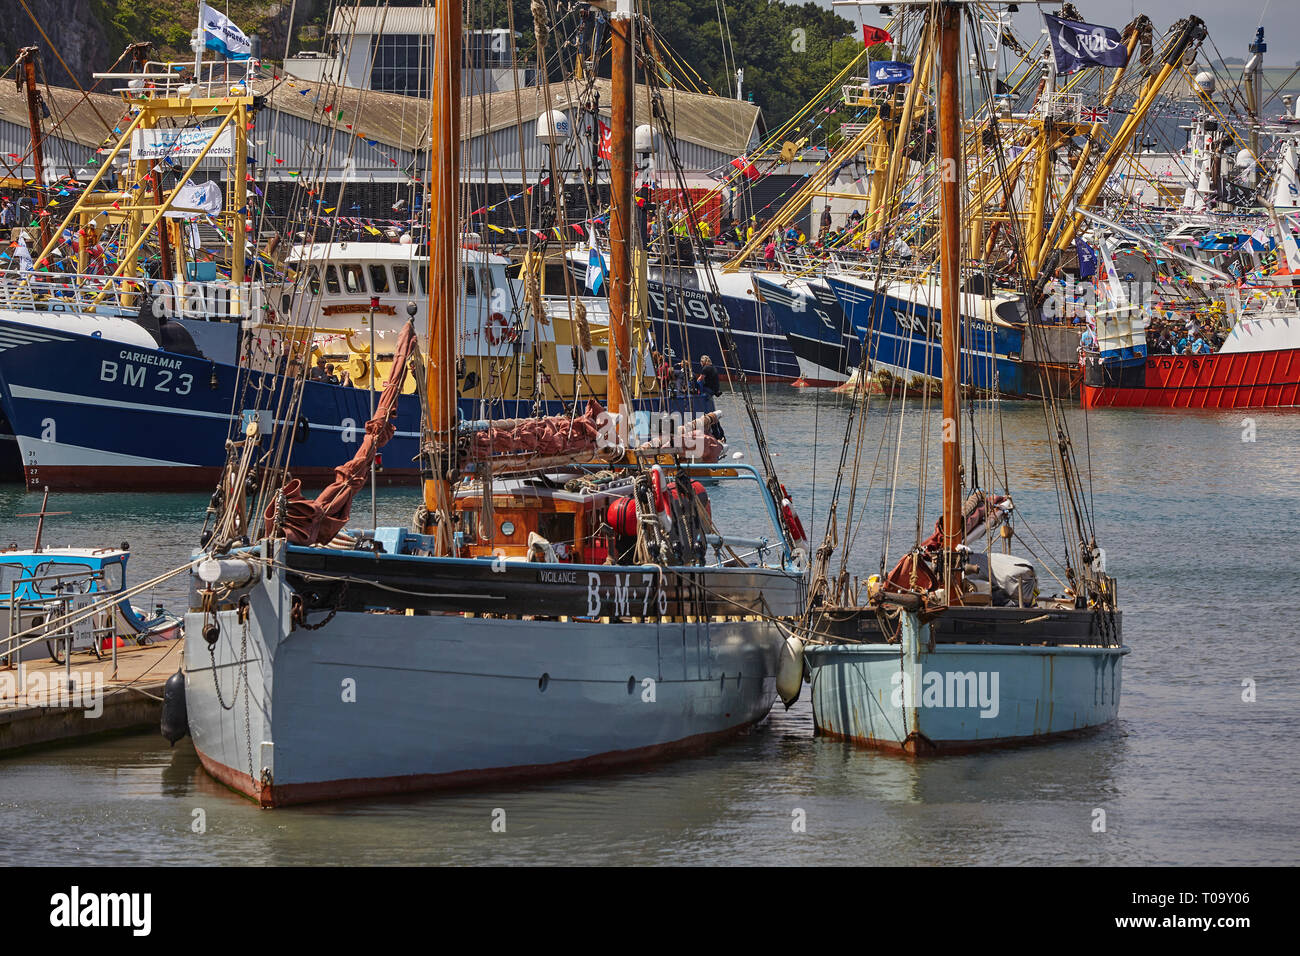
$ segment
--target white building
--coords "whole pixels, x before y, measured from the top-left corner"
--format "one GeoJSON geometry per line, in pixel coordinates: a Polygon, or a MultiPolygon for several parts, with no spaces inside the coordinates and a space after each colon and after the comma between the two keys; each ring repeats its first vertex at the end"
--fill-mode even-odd
{"type": "MultiPolygon", "coordinates": [[[[431,7],[341,7],[336,10],[327,32],[329,53],[304,53],[285,61],[285,71],[292,75],[315,82],[332,80],[353,88],[426,97],[429,92],[429,67],[432,59],[434,11],[431,7]]],[[[467,95],[495,92],[531,84],[535,71],[514,68],[509,30],[503,29],[466,31],[463,48],[463,92],[467,95]]]]}

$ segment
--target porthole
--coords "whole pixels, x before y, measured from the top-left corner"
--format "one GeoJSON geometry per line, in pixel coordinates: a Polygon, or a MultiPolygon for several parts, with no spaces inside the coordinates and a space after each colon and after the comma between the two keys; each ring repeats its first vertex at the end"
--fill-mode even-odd
{"type": "Polygon", "coordinates": [[[502,522],[500,528],[503,535],[507,537],[511,537],[514,535],[515,529],[513,522],[507,520],[502,522]]]}

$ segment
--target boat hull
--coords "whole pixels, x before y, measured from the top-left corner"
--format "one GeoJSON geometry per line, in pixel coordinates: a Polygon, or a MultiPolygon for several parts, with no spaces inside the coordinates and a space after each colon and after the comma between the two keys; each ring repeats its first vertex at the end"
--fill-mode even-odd
{"type": "Polygon", "coordinates": [[[708,354],[721,371],[729,370],[734,362],[723,347],[719,329],[722,311],[730,323],[739,363],[748,381],[769,384],[792,382],[800,376],[800,369],[783,329],[771,311],[755,299],[748,275],[724,277],[719,290],[720,301],[715,301],[706,287],[699,286],[696,269],[664,270],[659,280],[651,279],[647,284],[650,320],[656,334],[675,354],[676,362],[688,358],[697,371],[701,356],[708,354]]]}
{"type": "MultiPolygon", "coordinates": [[[[868,350],[869,370],[886,373],[900,379],[905,387],[940,387],[942,372],[941,315],[934,286],[914,286],[911,300],[891,291],[876,291],[867,282],[828,275],[824,279],[841,304],[853,336],[840,338],[849,347],[845,368],[855,366],[853,344],[858,343],[858,362],[862,346],[868,350]]],[[[964,314],[960,365],[961,385],[1007,397],[1027,396],[1023,364],[1020,360],[1025,332],[1022,326],[996,323],[986,318],[964,314]]]]}
{"type": "Polygon", "coordinates": [[[1149,355],[1141,365],[1114,367],[1091,363],[1085,363],[1082,403],[1087,408],[1120,407],[1218,408],[1224,409],[1289,407],[1300,405],[1300,348],[1259,351],[1222,352],[1209,355],[1149,355]]]}
{"type": "Polygon", "coordinates": [[[900,643],[834,644],[808,647],[805,655],[812,677],[812,704],[816,732],[875,749],[912,755],[973,752],[993,747],[1042,741],[1078,734],[1111,723],[1118,715],[1122,681],[1122,660],[1129,648],[1117,645],[987,644],[931,644],[928,625],[910,628],[905,621],[900,643]]]}
{"type": "MultiPolygon", "coordinates": [[[[307,483],[332,481],[335,467],[351,458],[362,440],[371,400],[367,390],[312,381],[304,382],[299,414],[290,422],[279,405],[284,378],[219,361],[127,345],[113,339],[67,332],[34,331],[31,324],[0,319],[0,402],[14,431],[28,488],[58,490],[211,491],[224,465],[226,440],[246,418],[257,417],[266,436],[274,426],[293,429],[291,471],[307,483]]],[[[417,464],[421,414],[417,395],[407,394],[397,400],[394,435],[383,450],[378,484],[410,484],[419,481],[417,464]]],[[[464,419],[532,417],[536,410],[532,399],[486,403],[462,397],[459,410],[464,419]]],[[[676,412],[686,421],[714,408],[711,396],[692,395],[670,400],[655,398],[633,402],[635,408],[676,412]]],[[[567,403],[554,400],[540,403],[542,414],[561,414],[567,403]]]]}
{"type": "MultiPolygon", "coordinates": [[[[251,588],[242,621],[238,607],[186,618],[194,636],[185,650],[186,698],[191,737],[205,767],[213,777],[265,806],[492,783],[626,765],[707,746],[765,718],[773,701],[781,634],[762,619],[667,619],[553,616],[546,620],[487,615],[313,610],[295,615],[295,589],[278,570],[251,588]],[[218,630],[211,646],[203,637],[205,621],[215,621],[218,630]]],[[[632,568],[633,582],[626,610],[653,608],[658,601],[632,568]]],[[[568,576],[570,567],[552,564],[511,568],[507,574],[568,576]]],[[[621,569],[582,569],[578,607],[590,611],[587,574],[616,576],[621,569]]],[[[793,608],[798,587],[786,576],[789,594],[776,603],[793,608]]],[[[444,588],[436,577],[422,587],[425,597],[444,588]]],[[[595,611],[616,609],[597,596],[595,611]]],[[[459,607],[475,605],[463,595],[459,607]]]]}

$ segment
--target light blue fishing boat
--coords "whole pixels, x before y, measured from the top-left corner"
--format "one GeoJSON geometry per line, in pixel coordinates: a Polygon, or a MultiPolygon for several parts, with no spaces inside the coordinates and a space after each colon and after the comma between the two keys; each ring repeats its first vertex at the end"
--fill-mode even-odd
{"type": "MultiPolygon", "coordinates": [[[[996,424],[984,438],[976,434],[976,416],[962,407],[961,348],[971,332],[956,306],[961,297],[961,194],[955,177],[939,184],[940,232],[941,355],[934,368],[942,374],[942,408],[937,430],[942,448],[942,515],[930,537],[916,541],[888,573],[870,576],[863,587],[852,586],[847,566],[834,575],[828,565],[836,540],[853,540],[849,525],[837,530],[835,506],[814,571],[806,622],[805,660],[817,733],[910,755],[954,753],[1061,737],[1103,726],[1118,717],[1124,656],[1115,580],[1106,573],[1105,553],[1098,545],[1067,423],[1054,401],[1046,402],[1059,485],[1063,553],[1059,570],[1046,569],[1061,583],[1058,595],[1040,595],[1039,578],[1045,560],[1038,536],[1022,540],[1010,492],[994,493],[978,476],[1006,484],[1006,458],[994,463],[996,424]],[[1034,562],[1011,553],[1017,543],[1035,548],[1034,562]],[[969,427],[969,469],[964,464],[963,431],[969,427]]],[[[940,162],[964,168],[960,148],[961,115],[957,81],[961,8],[948,4],[928,7],[925,34],[940,65],[938,124],[940,162]]],[[[840,461],[843,474],[849,448],[861,446],[867,415],[851,416],[840,461]]],[[[928,404],[921,414],[928,429],[928,404]]]]}

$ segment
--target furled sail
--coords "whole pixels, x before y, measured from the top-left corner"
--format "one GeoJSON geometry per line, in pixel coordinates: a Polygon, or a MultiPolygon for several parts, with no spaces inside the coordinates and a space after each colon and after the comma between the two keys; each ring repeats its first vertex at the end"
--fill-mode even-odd
{"type": "MultiPolygon", "coordinates": [[[[408,321],[402,330],[394,354],[390,378],[386,381],[373,417],[365,425],[365,436],[358,451],[350,461],[335,469],[335,480],[312,501],[301,496],[301,480],[292,477],[281,490],[284,497],[282,525],[285,537],[290,543],[303,545],[326,544],[348,524],[355,495],[366,483],[375,455],[391,438],[396,429],[391,419],[406,376],[407,364],[416,348],[416,335],[413,324],[408,321]]],[[[273,526],[279,495],[266,508],[265,519],[268,527],[273,526]]]]}

